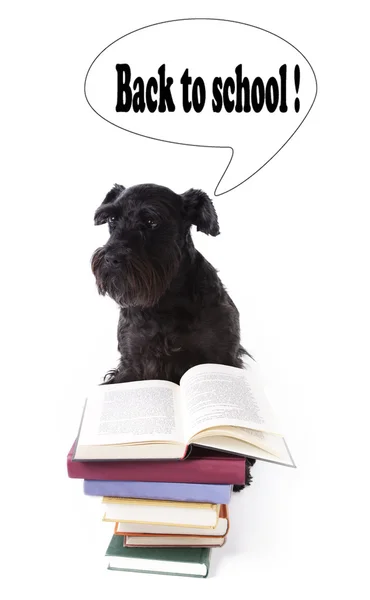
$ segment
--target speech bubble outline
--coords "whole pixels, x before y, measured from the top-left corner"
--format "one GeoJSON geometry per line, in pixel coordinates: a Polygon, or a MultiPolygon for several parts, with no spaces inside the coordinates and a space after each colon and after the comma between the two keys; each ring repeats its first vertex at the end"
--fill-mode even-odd
{"type": "Polygon", "coordinates": [[[93,111],[104,120],[114,126],[127,132],[144,138],[166,143],[195,147],[231,149],[231,157],[214,190],[214,196],[221,196],[235,189],[247,181],[267,165],[284,147],[296,133],[308,116],[316,99],[318,91],[318,86],[315,72],[311,64],[301,51],[282,37],[261,27],[234,20],[213,18],[201,18],[196,17],[192,18],[176,19],[151,24],[138,28],[121,36],[106,46],[95,58],[91,64],[86,74],[84,84],[84,94],[87,102],[93,111]],[[121,40],[138,32],[157,26],[181,22],[189,22],[192,21],[212,21],[244,25],[271,35],[287,44],[303,57],[310,68],[314,77],[315,83],[315,93],[311,105],[302,120],[293,132],[273,155],[247,177],[237,184],[220,193],[216,193],[234,158],[235,152],[233,146],[227,145],[203,144],[198,144],[165,139],[137,132],[122,126],[106,118],[95,109],[89,101],[86,88],[88,77],[93,66],[102,54],[109,48],[121,40]]]}

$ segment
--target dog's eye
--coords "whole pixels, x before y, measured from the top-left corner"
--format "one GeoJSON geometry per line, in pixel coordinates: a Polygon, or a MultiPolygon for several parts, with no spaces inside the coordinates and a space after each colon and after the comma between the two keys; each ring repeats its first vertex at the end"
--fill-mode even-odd
{"type": "Polygon", "coordinates": [[[110,225],[115,224],[115,223],[117,220],[118,219],[114,216],[110,216],[109,218],[108,216],[108,222],[110,225]]]}
{"type": "Polygon", "coordinates": [[[147,218],[145,224],[146,222],[146,226],[151,229],[155,229],[158,225],[158,223],[152,219],[151,218],[147,218]]]}

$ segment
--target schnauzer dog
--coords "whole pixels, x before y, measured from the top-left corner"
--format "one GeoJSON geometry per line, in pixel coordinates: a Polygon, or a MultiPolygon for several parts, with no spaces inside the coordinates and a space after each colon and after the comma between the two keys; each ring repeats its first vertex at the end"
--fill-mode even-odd
{"type": "MultiPolygon", "coordinates": [[[[148,379],[162,379],[178,383],[182,375],[193,366],[206,363],[215,363],[239,367],[243,367],[242,356],[248,352],[240,345],[239,313],[220,280],[214,267],[195,249],[190,232],[192,224],[205,234],[216,236],[220,233],[216,212],[211,200],[203,191],[191,189],[180,195],[165,187],[152,184],[138,185],[128,188],[115,184],[95,213],[95,225],[108,224],[110,236],[108,242],[93,253],[92,266],[99,293],[109,295],[120,307],[118,330],[118,347],[120,358],[119,367],[106,375],[105,383],[116,383],[148,379]]],[[[247,459],[246,484],[251,480],[249,468],[255,461],[247,459]]],[[[237,490],[245,486],[233,486],[237,490]]]]}

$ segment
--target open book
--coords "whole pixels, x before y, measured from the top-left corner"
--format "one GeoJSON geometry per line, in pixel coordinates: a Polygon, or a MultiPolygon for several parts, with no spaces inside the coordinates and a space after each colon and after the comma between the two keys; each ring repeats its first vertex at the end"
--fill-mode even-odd
{"type": "Polygon", "coordinates": [[[179,385],[167,381],[153,380],[97,386],[89,396],[86,402],[75,452],[74,460],[165,459],[180,459],[186,456],[188,446],[194,444],[291,466],[295,466],[273,412],[264,393],[257,368],[249,361],[244,369],[215,364],[204,364],[189,369],[182,377],[179,385]]]}

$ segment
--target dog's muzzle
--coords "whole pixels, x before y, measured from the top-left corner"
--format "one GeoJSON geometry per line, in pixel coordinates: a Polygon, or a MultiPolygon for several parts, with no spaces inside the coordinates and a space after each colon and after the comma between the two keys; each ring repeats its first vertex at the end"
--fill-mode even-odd
{"type": "Polygon", "coordinates": [[[127,256],[131,254],[131,250],[127,245],[122,245],[116,248],[109,247],[105,249],[104,256],[104,261],[105,265],[109,268],[115,269],[121,266],[124,260],[127,256]]]}

